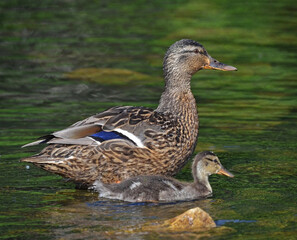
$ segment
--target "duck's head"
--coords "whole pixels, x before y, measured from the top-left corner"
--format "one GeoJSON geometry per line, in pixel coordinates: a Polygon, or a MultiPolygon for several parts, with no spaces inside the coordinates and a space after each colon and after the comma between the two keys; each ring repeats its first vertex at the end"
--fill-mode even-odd
{"type": "Polygon", "coordinates": [[[182,78],[187,76],[190,77],[198,71],[202,69],[212,69],[226,71],[234,71],[238,70],[235,67],[224,64],[211,57],[203,46],[197,42],[192,40],[187,39],[183,39],[176,42],[172,45],[168,49],[164,59],[163,65],[164,73],[166,79],[171,78],[175,76],[182,78]]]}
{"type": "Polygon", "coordinates": [[[219,159],[213,152],[207,151],[205,151],[200,153],[195,156],[192,168],[192,170],[194,178],[202,178],[210,176],[208,175],[217,174],[224,175],[230,177],[234,177],[234,175],[224,168],[219,159]]]}

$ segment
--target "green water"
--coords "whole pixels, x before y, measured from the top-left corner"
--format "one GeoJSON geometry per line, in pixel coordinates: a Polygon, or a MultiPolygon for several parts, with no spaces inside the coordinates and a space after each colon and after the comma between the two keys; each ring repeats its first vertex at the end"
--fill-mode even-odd
{"type": "MultiPolygon", "coordinates": [[[[208,212],[219,225],[223,225],[232,229],[220,234],[211,232],[202,239],[297,239],[296,173],[297,93],[296,55],[297,37],[296,1],[223,0],[127,1],[65,1],[11,1],[0,1],[0,197],[0,239],[195,239],[201,237],[199,233],[173,233],[142,231],[137,229],[148,223],[160,221],[173,217],[191,208],[199,206],[208,212]],[[196,97],[200,116],[200,132],[198,145],[195,151],[212,150],[219,156],[224,166],[235,174],[235,179],[228,179],[222,176],[212,176],[210,180],[214,191],[213,198],[198,201],[172,204],[137,205],[97,198],[97,194],[81,190],[76,190],[74,185],[58,176],[43,171],[31,165],[19,162],[20,158],[31,155],[41,150],[40,146],[23,149],[20,146],[50,132],[64,128],[76,121],[115,105],[131,105],[156,107],[163,88],[162,73],[162,58],[168,46],[180,38],[190,38],[201,42],[214,58],[238,68],[238,72],[201,71],[193,77],[192,90],[196,97]],[[102,68],[112,68],[118,74],[88,77],[90,71],[100,72],[102,68]],[[85,69],[83,74],[70,79],[69,75],[79,69],[85,69]],[[121,76],[122,69],[131,71],[136,77],[121,76]]],[[[177,177],[190,182],[191,175],[188,165],[177,177]]]]}

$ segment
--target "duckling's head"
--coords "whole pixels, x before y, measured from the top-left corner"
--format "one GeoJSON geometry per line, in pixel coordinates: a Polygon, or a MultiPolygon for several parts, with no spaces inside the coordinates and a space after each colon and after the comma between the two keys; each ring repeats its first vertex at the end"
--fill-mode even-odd
{"type": "Polygon", "coordinates": [[[199,181],[200,180],[209,176],[213,174],[217,174],[224,175],[230,177],[234,177],[234,175],[225,169],[220,162],[218,157],[212,152],[208,151],[203,151],[195,156],[192,167],[192,171],[194,179],[199,181]]]}
{"type": "Polygon", "coordinates": [[[166,83],[170,80],[176,80],[176,78],[183,79],[190,79],[193,74],[202,69],[215,69],[225,71],[233,71],[237,70],[235,67],[226,65],[216,60],[209,55],[204,47],[199,43],[195,41],[188,39],[183,39],[176,42],[170,46],[164,58],[163,67],[166,83]]]}

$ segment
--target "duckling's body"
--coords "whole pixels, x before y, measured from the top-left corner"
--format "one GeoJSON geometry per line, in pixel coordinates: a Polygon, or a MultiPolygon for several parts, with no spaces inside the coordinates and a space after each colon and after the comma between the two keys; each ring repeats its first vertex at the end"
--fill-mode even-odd
{"type": "Polygon", "coordinates": [[[224,169],[216,155],[211,152],[206,151],[196,155],[192,166],[192,170],[194,181],[193,183],[184,183],[168,177],[162,176],[142,176],[134,177],[117,184],[105,184],[98,180],[94,183],[93,189],[99,192],[99,196],[102,197],[127,201],[132,202],[145,202],[168,201],[190,200],[207,197],[212,195],[212,189],[207,178],[212,174],[223,174],[230,177],[234,177],[231,173],[224,169]]]}
{"type": "Polygon", "coordinates": [[[195,99],[190,88],[190,83],[192,75],[201,69],[218,69],[226,71],[232,71],[237,69],[223,64],[210,57],[202,45],[192,40],[180,40],[171,46],[166,53],[163,64],[165,83],[165,89],[161,97],[158,108],[154,110],[148,108],[127,106],[114,107],[78,122],[63,130],[42,137],[37,141],[24,146],[29,146],[44,143],[50,144],[36,155],[21,160],[32,163],[48,171],[58,174],[75,182],[87,185],[92,185],[97,178],[106,183],[118,182],[131,177],[141,175],[160,175],[171,176],[177,173],[191,155],[195,147],[198,135],[198,116],[195,99]]]}

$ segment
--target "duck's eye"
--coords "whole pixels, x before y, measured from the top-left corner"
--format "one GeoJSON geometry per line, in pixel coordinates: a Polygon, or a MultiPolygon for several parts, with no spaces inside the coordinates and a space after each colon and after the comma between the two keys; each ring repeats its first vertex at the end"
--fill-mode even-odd
{"type": "Polygon", "coordinates": [[[199,53],[200,53],[199,49],[195,49],[194,52],[198,54],[199,53]]]}

